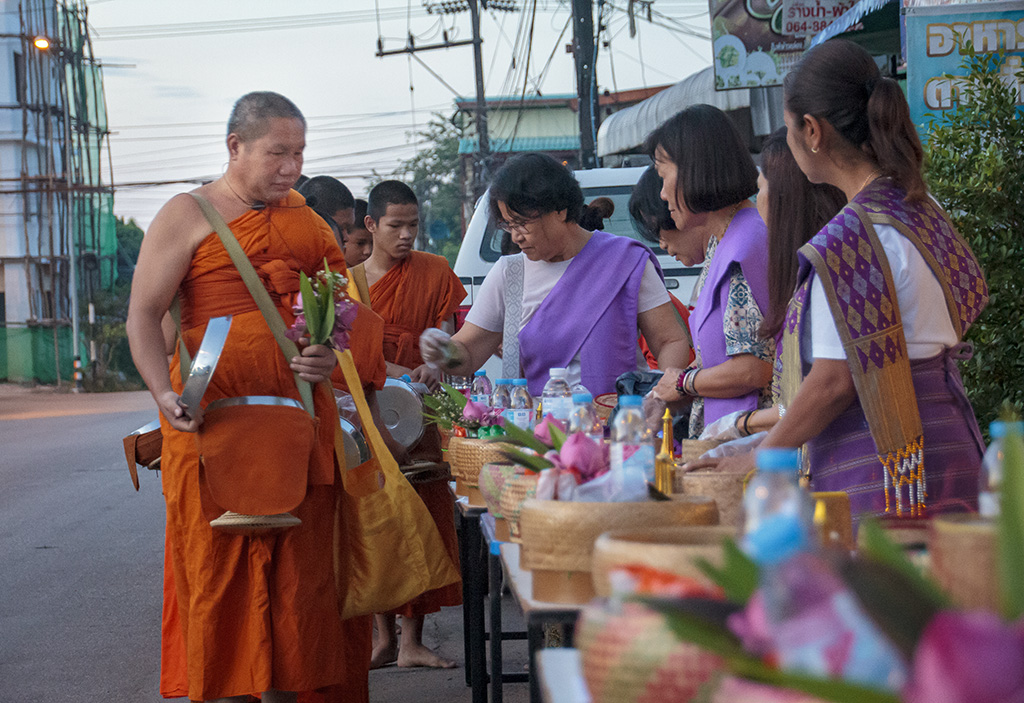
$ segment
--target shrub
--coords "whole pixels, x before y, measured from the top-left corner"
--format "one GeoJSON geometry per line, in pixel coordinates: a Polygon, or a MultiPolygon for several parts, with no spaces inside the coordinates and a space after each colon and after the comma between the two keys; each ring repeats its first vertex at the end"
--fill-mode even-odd
{"type": "Polygon", "coordinates": [[[1024,237],[1024,124],[1017,108],[1015,88],[1006,84],[1000,74],[1004,54],[977,54],[969,44],[962,49],[964,76],[960,95],[970,97],[930,123],[926,141],[926,176],[932,193],[944,207],[981,262],[991,294],[988,306],[965,336],[974,346],[974,358],[962,365],[965,387],[983,429],[996,418],[1005,400],[1020,414],[1024,406],[1024,237]]]}

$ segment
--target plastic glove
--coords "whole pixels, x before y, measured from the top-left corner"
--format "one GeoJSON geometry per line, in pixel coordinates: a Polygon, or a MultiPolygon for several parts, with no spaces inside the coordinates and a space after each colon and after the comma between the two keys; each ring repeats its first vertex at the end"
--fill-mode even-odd
{"type": "Polygon", "coordinates": [[[667,407],[667,403],[655,395],[654,390],[650,390],[644,397],[642,404],[642,410],[645,420],[646,425],[652,432],[656,433],[661,430],[664,413],[667,407]]]}
{"type": "Polygon", "coordinates": [[[438,328],[429,328],[420,335],[420,354],[426,364],[433,369],[442,370],[452,356],[454,346],[451,341],[451,335],[438,328]]]}
{"type": "Polygon", "coordinates": [[[737,426],[737,419],[747,411],[736,411],[726,415],[707,425],[699,438],[701,440],[710,440],[727,441],[744,437],[737,426]]]}
{"type": "Polygon", "coordinates": [[[743,454],[747,454],[754,451],[767,436],[768,432],[760,432],[749,436],[740,437],[729,441],[705,452],[700,458],[721,458],[743,454]]]}

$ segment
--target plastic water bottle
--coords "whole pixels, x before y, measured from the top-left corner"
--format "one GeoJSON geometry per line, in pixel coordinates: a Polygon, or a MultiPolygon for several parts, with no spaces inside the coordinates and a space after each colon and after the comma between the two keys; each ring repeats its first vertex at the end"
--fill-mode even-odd
{"type": "Polygon", "coordinates": [[[493,408],[499,408],[503,410],[510,407],[510,379],[502,378],[498,378],[495,382],[494,388],[491,395],[489,404],[493,408]]]}
{"type": "Polygon", "coordinates": [[[571,385],[571,392],[573,395],[580,394],[593,394],[580,382],[571,385]]]}
{"type": "Polygon", "coordinates": [[[1024,422],[1010,422],[996,421],[991,423],[990,428],[991,442],[983,457],[979,479],[979,512],[984,517],[995,517],[999,515],[1001,510],[1001,485],[1004,474],[1004,458],[1005,440],[1008,433],[1013,432],[1020,434],[1024,433],[1024,422]]]}
{"type": "Polygon", "coordinates": [[[492,385],[485,370],[481,369],[475,372],[471,390],[471,394],[470,399],[474,402],[486,406],[490,405],[491,395],[493,391],[492,385]]]}
{"type": "Polygon", "coordinates": [[[778,660],[783,670],[821,677],[839,678],[885,690],[896,691],[901,689],[908,675],[902,657],[865,613],[859,603],[826,561],[819,558],[814,541],[799,516],[789,511],[766,515],[757,528],[747,534],[745,545],[750,556],[759,565],[761,593],[764,599],[764,611],[770,633],[769,654],[778,660]]]}
{"type": "Polygon", "coordinates": [[[760,449],[756,456],[757,472],[748,485],[743,498],[745,517],[745,535],[754,532],[768,516],[781,513],[793,514],[810,534],[813,527],[813,504],[809,494],[800,486],[798,481],[799,455],[796,449],[760,449]]]}
{"type": "Polygon", "coordinates": [[[569,434],[581,432],[599,444],[603,439],[603,426],[594,409],[592,396],[589,392],[573,394],[572,399],[573,405],[568,421],[569,434]]]}
{"type": "Polygon", "coordinates": [[[527,379],[523,378],[512,379],[512,388],[509,408],[506,412],[506,418],[514,424],[525,430],[532,430],[534,425],[534,406],[533,399],[527,387],[527,379]]]}
{"type": "Polygon", "coordinates": [[[612,480],[618,494],[624,499],[639,499],[646,494],[646,482],[654,482],[655,452],[652,434],[647,426],[641,408],[642,396],[620,396],[619,401],[620,411],[616,414],[612,427],[610,453],[612,480]]]}
{"type": "Polygon", "coordinates": [[[567,369],[562,367],[556,367],[549,370],[549,379],[542,390],[542,405],[545,416],[549,414],[559,420],[568,421],[573,408],[572,392],[567,381],[567,369]]]}

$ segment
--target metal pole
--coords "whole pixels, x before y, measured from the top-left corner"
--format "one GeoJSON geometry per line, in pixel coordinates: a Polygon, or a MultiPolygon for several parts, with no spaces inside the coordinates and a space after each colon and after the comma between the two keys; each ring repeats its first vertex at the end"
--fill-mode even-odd
{"type": "Polygon", "coordinates": [[[70,269],[69,273],[70,315],[72,326],[72,348],[74,372],[74,392],[83,391],[83,381],[79,343],[79,309],[77,275],[77,257],[75,236],[75,229],[73,225],[73,200],[71,174],[71,155],[72,151],[70,113],[70,99],[67,75],[67,58],[62,45],[56,53],[60,84],[64,87],[61,93],[63,100],[64,134],[63,166],[65,185],[65,226],[69,252],[70,269]]]}
{"type": "Polygon", "coordinates": [[[478,0],[468,0],[471,17],[473,40],[476,98],[475,118],[478,144],[477,153],[473,173],[473,181],[474,201],[482,195],[488,178],[487,169],[490,154],[482,54],[482,39],[480,35],[480,18],[478,0]]]}
{"type": "Polygon", "coordinates": [[[574,39],[580,133],[580,145],[581,165],[583,169],[597,168],[595,136],[595,117],[594,113],[595,89],[594,62],[595,50],[592,0],[572,0],[574,39]]]}

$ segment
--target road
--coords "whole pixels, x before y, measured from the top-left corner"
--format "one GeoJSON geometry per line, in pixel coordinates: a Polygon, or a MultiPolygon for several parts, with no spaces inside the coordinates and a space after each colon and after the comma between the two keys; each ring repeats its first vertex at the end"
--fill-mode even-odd
{"type": "Polygon", "coordinates": [[[157,417],[149,393],[78,395],[38,392],[7,386],[0,393],[0,701],[14,703],[99,700],[148,702],[158,700],[160,598],[164,509],[157,475],[142,475],[142,490],[137,494],[131,485],[121,446],[121,436],[157,417]]]}
{"type": "MultiPolygon", "coordinates": [[[[74,394],[36,391],[0,384],[0,703],[77,703],[100,700],[115,703],[156,703],[161,700],[158,690],[164,507],[158,475],[142,470],[140,492],[133,491],[120,442],[125,434],[157,417],[149,393],[74,394]]],[[[370,673],[371,703],[470,701],[470,693],[464,682],[461,608],[449,608],[427,619],[424,642],[461,664],[459,669],[439,671],[388,668],[370,673]]],[[[522,670],[526,652],[519,642],[506,644],[506,671],[522,670]]],[[[505,686],[507,703],[521,703],[527,699],[525,683],[505,686]]],[[[514,624],[518,613],[506,602],[506,624],[514,624]]]]}

